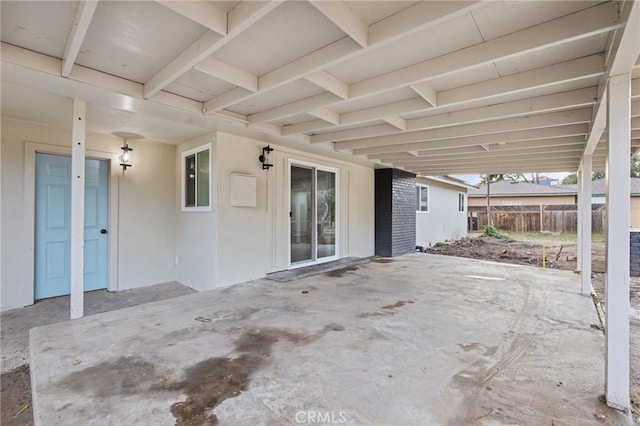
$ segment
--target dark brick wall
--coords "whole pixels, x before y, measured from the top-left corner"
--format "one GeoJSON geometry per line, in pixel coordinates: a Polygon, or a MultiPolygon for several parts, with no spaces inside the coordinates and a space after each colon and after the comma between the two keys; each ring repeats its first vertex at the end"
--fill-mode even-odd
{"type": "Polygon", "coordinates": [[[375,255],[382,256],[388,257],[392,256],[392,169],[375,169],[375,199],[374,203],[375,213],[375,255]]]}
{"type": "Polygon", "coordinates": [[[416,175],[411,173],[395,169],[393,169],[392,181],[393,201],[393,215],[392,219],[393,227],[392,236],[393,240],[392,245],[392,256],[398,256],[409,253],[415,252],[416,246],[416,175]]]}
{"type": "Polygon", "coordinates": [[[630,234],[630,276],[640,276],[640,231],[632,231],[630,234]]]}
{"type": "Polygon", "coordinates": [[[393,169],[376,169],[375,174],[375,251],[376,255],[388,257],[393,256],[398,256],[415,251],[416,237],[415,189],[416,185],[415,175],[404,171],[393,169]]]}

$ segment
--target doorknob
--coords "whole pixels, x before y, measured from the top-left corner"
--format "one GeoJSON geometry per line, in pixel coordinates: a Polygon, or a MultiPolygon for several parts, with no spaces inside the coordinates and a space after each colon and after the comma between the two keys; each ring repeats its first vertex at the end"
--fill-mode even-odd
{"type": "Polygon", "coordinates": [[[108,231],[105,229],[101,229],[100,232],[102,234],[107,234],[108,231]]]}

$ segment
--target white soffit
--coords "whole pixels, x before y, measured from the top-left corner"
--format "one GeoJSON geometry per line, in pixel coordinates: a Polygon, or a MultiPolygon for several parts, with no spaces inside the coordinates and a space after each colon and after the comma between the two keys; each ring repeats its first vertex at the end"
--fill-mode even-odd
{"type": "MultiPolygon", "coordinates": [[[[160,68],[177,56],[185,47],[193,42],[206,32],[205,28],[152,1],[136,2],[124,2],[100,1],[94,15],[78,56],[77,63],[92,69],[100,70],[109,74],[142,83],[149,79],[160,68]]],[[[61,2],[49,2],[54,8],[61,2]]]]}
{"type": "Polygon", "coordinates": [[[203,102],[214,97],[219,96],[237,87],[232,84],[211,76],[195,69],[191,69],[165,88],[166,91],[187,98],[196,100],[203,102]]]}
{"type": "Polygon", "coordinates": [[[79,2],[75,1],[58,2],[40,1],[28,1],[24,2],[4,1],[0,3],[1,11],[1,36],[3,42],[17,45],[36,52],[55,57],[62,58],[70,31],[70,26],[75,14],[79,2]]]}
{"type": "MultiPolygon", "coordinates": [[[[90,130],[115,131],[118,123],[154,139],[181,141],[216,128],[258,138],[363,163],[380,155],[385,162],[420,173],[489,172],[504,167],[520,171],[567,170],[577,166],[587,133],[591,150],[599,138],[591,129],[600,99],[607,55],[626,57],[617,63],[631,64],[639,58],[627,46],[617,54],[617,45],[631,29],[624,27],[618,3],[593,1],[470,1],[466,2],[368,1],[236,1],[172,4],[150,1],[113,2],[101,0],[93,15],[78,13],[80,2],[0,2],[2,19],[3,115],[63,125],[66,117],[57,110],[72,97],[83,96],[95,118],[89,120],[90,130]],[[72,54],[63,65],[64,50],[68,45],[80,46],[77,58],[72,54]],[[86,16],[81,24],[88,32],[72,30],[79,16],[86,16]],[[473,135],[461,134],[473,124],[473,135]],[[481,163],[474,153],[492,160],[481,163]],[[24,86],[23,99],[16,94],[24,86]]],[[[640,66],[632,70],[632,111],[640,111],[640,66]]],[[[594,168],[602,164],[601,150],[595,147],[594,168]]]]}

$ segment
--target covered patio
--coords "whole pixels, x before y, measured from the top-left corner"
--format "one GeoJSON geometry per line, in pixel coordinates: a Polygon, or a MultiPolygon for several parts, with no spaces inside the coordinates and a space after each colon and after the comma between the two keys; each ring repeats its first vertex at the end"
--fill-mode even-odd
{"type": "Polygon", "coordinates": [[[44,327],[31,330],[31,367],[34,380],[34,416],[42,424],[208,424],[215,416],[220,424],[308,424],[337,422],[343,424],[603,424],[627,424],[627,417],[600,401],[604,339],[592,300],[579,295],[579,277],[570,272],[417,253],[394,259],[375,259],[369,263],[285,283],[261,280],[44,327]]]}
{"type": "MultiPolygon", "coordinates": [[[[435,421],[455,421],[449,408],[470,406],[459,421],[501,415],[482,405],[488,395],[517,395],[528,390],[517,374],[502,383],[486,371],[514,360],[548,363],[552,353],[585,367],[584,386],[590,397],[577,402],[570,392],[561,397],[589,408],[574,414],[557,405],[559,415],[587,415],[597,403],[592,397],[604,389],[608,406],[629,410],[629,155],[640,148],[640,3],[636,1],[419,2],[312,1],[156,1],[2,2],[2,306],[19,307],[34,303],[34,237],[36,154],[70,155],[69,259],[61,261],[70,275],[70,318],[83,318],[86,158],[109,162],[109,226],[103,267],[110,291],[175,280],[200,290],[226,286],[291,268],[290,171],[294,161],[335,175],[333,191],[344,197],[335,203],[334,257],[368,257],[374,252],[374,169],[393,168],[414,177],[450,174],[579,171],[580,297],[555,275],[538,271],[525,284],[507,279],[510,291],[496,293],[484,306],[483,279],[457,277],[452,284],[444,259],[424,263],[438,266],[423,272],[442,275],[440,294],[423,281],[419,287],[400,266],[413,266],[414,256],[390,265],[369,265],[393,270],[388,290],[366,286],[356,296],[358,285],[339,289],[370,303],[359,312],[330,298],[343,311],[321,311],[293,325],[276,314],[302,301],[244,314],[232,321],[266,329],[258,345],[242,343],[256,334],[242,327],[211,336],[228,319],[200,302],[210,296],[193,295],[154,314],[151,306],[128,311],[130,322],[117,315],[84,320],[33,333],[33,355],[37,418],[51,420],[68,414],[89,419],[100,407],[105,416],[143,398],[148,404],[145,415],[173,422],[167,410],[181,390],[191,389],[182,375],[198,359],[250,359],[261,368],[281,368],[262,359],[295,349],[337,372],[336,359],[313,345],[353,338],[366,349],[369,341],[354,330],[369,321],[380,321],[396,334],[375,344],[382,358],[351,354],[350,362],[381,373],[397,355],[395,338],[406,345],[407,362],[387,374],[388,383],[354,378],[380,404],[363,406],[352,400],[353,419],[415,420],[412,409],[433,413],[435,421]],[[590,309],[590,178],[592,170],[607,169],[607,307],[604,372],[598,333],[588,327],[596,321],[590,309]],[[185,213],[184,157],[197,147],[210,158],[205,210],[185,213]],[[432,377],[434,387],[425,391],[438,410],[413,402],[389,404],[389,395],[415,396],[410,392],[375,392],[404,379],[411,390],[426,385],[405,367],[429,358],[448,373],[432,377]],[[132,364],[143,369],[140,383],[166,375],[170,389],[162,385],[113,391],[114,383],[83,393],[102,369],[123,368],[127,377],[132,364]],[[192,336],[198,345],[153,351],[137,347],[158,359],[121,358],[109,346],[125,352],[154,333],[154,325],[175,337],[192,336]],[[231,175],[239,173],[254,180],[257,195],[242,210],[230,202],[231,175]],[[118,158],[120,141],[112,132],[132,132],[148,139],[132,143],[137,162],[122,175],[118,158]],[[407,322],[396,326],[393,321],[411,310],[428,326],[423,340],[415,341],[407,322]],[[488,305],[495,316],[492,333],[475,340],[467,332],[484,333],[480,326],[488,305]],[[52,393],[55,386],[66,387],[78,402],[68,405],[52,393]],[[459,392],[439,394],[446,377],[458,377],[459,392]],[[566,342],[587,339],[593,346],[568,353],[566,342]],[[258,155],[274,145],[272,172],[258,155]],[[419,304],[434,297],[443,298],[420,312],[419,304]],[[100,347],[104,348],[83,359],[73,354],[100,347]],[[450,301],[467,302],[470,318],[450,301]],[[393,309],[381,307],[406,300],[415,301],[393,309]],[[196,311],[211,322],[193,324],[196,311]],[[550,340],[538,347],[533,343],[541,334],[550,340]],[[330,324],[345,314],[351,322],[330,324]],[[518,305],[527,315],[509,311],[518,305]],[[446,332],[437,328],[446,316],[446,332]],[[80,375],[64,377],[65,368],[80,375]],[[554,334],[570,333],[554,342],[554,334]],[[559,310],[555,297],[565,298],[559,310]]],[[[326,407],[364,394],[326,385],[327,393],[307,393],[299,398],[328,398],[326,407]]],[[[296,387],[308,373],[287,360],[282,379],[296,387]]],[[[237,404],[254,397],[250,390],[216,408],[216,415],[238,409],[237,404]]],[[[285,409],[276,402],[242,407],[254,416],[285,409]]],[[[537,375],[533,380],[562,393],[569,389],[565,381],[537,375]]],[[[277,394],[279,385],[266,377],[260,386],[277,394]]],[[[320,284],[305,297],[330,296],[320,284]]],[[[221,298],[252,286],[209,293],[221,298]]],[[[286,297],[292,289],[268,287],[286,297]]],[[[335,379],[351,381],[348,370],[335,379]]],[[[553,365],[569,369],[560,358],[553,365]]]]}

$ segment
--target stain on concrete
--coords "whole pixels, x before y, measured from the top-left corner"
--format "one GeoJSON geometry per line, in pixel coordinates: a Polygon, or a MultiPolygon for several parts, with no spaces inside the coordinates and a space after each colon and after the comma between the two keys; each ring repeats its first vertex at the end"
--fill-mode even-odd
{"type": "Polygon", "coordinates": [[[217,418],[212,410],[226,399],[236,397],[246,389],[254,372],[263,366],[272,353],[273,345],[281,340],[296,344],[307,344],[317,340],[329,331],[344,331],[344,326],[332,322],[316,333],[296,333],[274,328],[255,329],[244,332],[235,343],[235,350],[241,354],[235,358],[211,358],[203,361],[185,370],[185,379],[180,382],[169,384],[163,384],[162,388],[171,391],[182,391],[188,396],[185,400],[172,404],[170,410],[176,419],[176,426],[188,426],[213,425],[217,424],[217,418]]]}
{"type": "Polygon", "coordinates": [[[200,362],[185,370],[185,380],[168,385],[166,390],[175,391],[183,391],[188,396],[185,400],[172,404],[169,411],[176,417],[176,426],[217,425],[217,417],[210,411],[226,399],[238,396],[247,387],[251,375],[263,362],[263,357],[259,355],[244,354],[236,358],[211,358],[200,362]]]}
{"type": "Polygon", "coordinates": [[[458,344],[462,349],[468,352],[477,349],[480,345],[480,343],[476,342],[468,344],[465,345],[463,344],[458,344]]]}
{"type": "Polygon", "coordinates": [[[366,318],[370,317],[383,316],[394,315],[394,312],[390,311],[381,312],[377,311],[379,312],[368,312],[362,313],[357,316],[360,318],[366,318]]]}
{"type": "Polygon", "coordinates": [[[385,264],[388,263],[392,263],[393,261],[393,259],[389,258],[376,258],[372,261],[376,263],[381,263],[385,264]]]}
{"type": "Polygon", "coordinates": [[[325,273],[326,276],[333,277],[341,277],[348,272],[357,270],[360,268],[356,266],[348,266],[343,268],[342,268],[331,271],[325,273]]]}
{"type": "Polygon", "coordinates": [[[401,300],[399,302],[398,300],[395,304],[385,305],[387,306],[382,306],[382,309],[386,309],[390,310],[404,306],[407,304],[411,304],[415,303],[414,301],[410,300],[405,301],[401,300]]]}
{"type": "Polygon", "coordinates": [[[106,397],[116,395],[125,395],[134,394],[146,389],[155,377],[155,366],[139,357],[129,356],[123,356],[114,361],[106,361],[70,374],[60,382],[61,385],[77,393],[91,393],[98,397],[106,397]]]}

